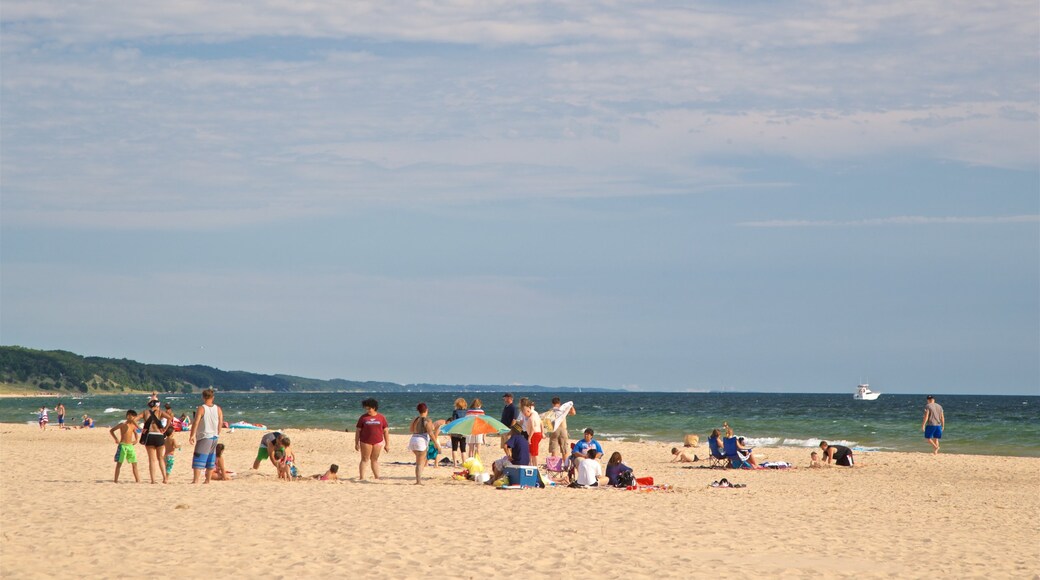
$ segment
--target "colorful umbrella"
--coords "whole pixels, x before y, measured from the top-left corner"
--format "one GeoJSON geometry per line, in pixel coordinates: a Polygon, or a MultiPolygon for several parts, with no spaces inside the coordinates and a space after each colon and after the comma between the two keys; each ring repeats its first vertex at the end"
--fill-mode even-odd
{"type": "Polygon", "coordinates": [[[445,434],[470,435],[502,433],[508,432],[510,428],[494,418],[483,415],[470,415],[448,423],[442,427],[440,433],[445,434]]]}

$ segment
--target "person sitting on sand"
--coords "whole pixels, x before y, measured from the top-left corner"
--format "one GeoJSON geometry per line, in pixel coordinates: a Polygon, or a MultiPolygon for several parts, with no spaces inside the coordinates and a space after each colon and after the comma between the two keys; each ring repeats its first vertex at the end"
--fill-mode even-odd
{"type": "Polygon", "coordinates": [[[818,453],[814,450],[811,454],[811,459],[809,467],[812,468],[821,468],[822,466],[821,462],[820,462],[818,453]]]}
{"type": "Polygon", "coordinates": [[[599,484],[599,480],[603,475],[602,465],[596,460],[598,453],[596,449],[590,448],[584,458],[577,467],[577,479],[568,487],[597,487],[599,484]]]}
{"type": "Polygon", "coordinates": [[[849,467],[854,467],[854,463],[853,452],[849,447],[841,445],[830,445],[825,441],[821,441],[820,446],[827,464],[830,464],[833,459],[835,465],[849,467]]]}
{"type": "Polygon", "coordinates": [[[699,461],[699,457],[695,454],[691,455],[687,451],[683,450],[681,451],[677,448],[672,447],[671,452],[673,456],[670,462],[678,462],[682,463],[691,462],[695,462],[699,461]]]}
{"type": "Polygon", "coordinates": [[[216,465],[213,477],[214,480],[228,481],[234,478],[235,473],[226,469],[224,461],[223,454],[225,448],[225,444],[218,444],[216,447],[216,465]]]}
{"type": "Polygon", "coordinates": [[[622,461],[622,457],[620,452],[614,452],[609,459],[605,472],[608,481],[608,485],[615,487],[619,487],[619,476],[627,472],[631,475],[632,469],[624,464],[622,461]]]}
{"type": "Polygon", "coordinates": [[[594,439],[594,431],[590,428],[586,428],[583,435],[583,439],[576,443],[573,450],[573,454],[580,457],[587,457],[588,450],[595,449],[599,455],[603,455],[603,450],[599,442],[594,439]]]}
{"type": "Polygon", "coordinates": [[[95,423],[93,418],[86,414],[84,414],[83,417],[82,428],[95,428],[95,423]]]}
{"type": "Polygon", "coordinates": [[[737,437],[736,444],[738,457],[745,461],[754,468],[758,468],[758,463],[753,452],[753,448],[747,446],[744,437],[737,437]]]}
{"type": "Polygon", "coordinates": [[[336,464],[332,464],[328,470],[323,474],[317,474],[312,476],[312,478],[321,481],[338,481],[338,472],[339,466],[336,464]]]}

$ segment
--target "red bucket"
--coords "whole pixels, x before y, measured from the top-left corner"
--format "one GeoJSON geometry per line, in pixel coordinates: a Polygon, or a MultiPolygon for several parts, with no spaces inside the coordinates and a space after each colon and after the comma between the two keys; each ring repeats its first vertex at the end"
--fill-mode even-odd
{"type": "Polygon", "coordinates": [[[638,485],[644,485],[649,486],[654,485],[654,479],[651,477],[642,477],[635,480],[638,485]]]}

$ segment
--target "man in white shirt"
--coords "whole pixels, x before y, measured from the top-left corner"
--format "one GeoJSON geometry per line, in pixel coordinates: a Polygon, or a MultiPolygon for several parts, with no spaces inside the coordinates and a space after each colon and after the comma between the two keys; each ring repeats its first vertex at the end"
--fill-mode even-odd
{"type": "Polygon", "coordinates": [[[587,457],[581,460],[577,467],[577,477],[575,482],[570,486],[575,487],[592,487],[600,485],[597,480],[603,476],[603,470],[601,465],[597,460],[598,454],[595,449],[589,449],[587,457]]]}

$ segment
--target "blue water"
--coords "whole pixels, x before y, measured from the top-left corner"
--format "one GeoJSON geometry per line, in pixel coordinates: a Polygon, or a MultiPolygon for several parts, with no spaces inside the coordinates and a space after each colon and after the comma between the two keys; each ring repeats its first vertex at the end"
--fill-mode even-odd
{"type": "MultiPolygon", "coordinates": [[[[856,401],[848,394],[665,393],[563,393],[561,399],[574,401],[578,414],[568,420],[574,436],[587,426],[593,428],[600,439],[680,441],[684,433],[699,433],[703,441],[709,431],[727,421],[739,434],[751,438],[754,445],[815,446],[821,438],[867,450],[930,451],[920,430],[925,397],[918,395],[882,395],[877,401],[856,401]]],[[[219,393],[218,400],[229,422],[243,420],[278,428],[353,429],[361,410],[360,401],[369,396],[376,397],[394,432],[405,432],[418,402],[427,402],[434,418],[448,418],[457,393],[387,393],[367,395],[359,393],[283,394],[219,393]]],[[[944,452],[1040,457],[1040,396],[1011,396],[936,395],[945,412],[947,427],[943,440],[944,452]]],[[[73,425],[86,412],[96,419],[99,427],[111,425],[121,420],[126,409],[143,410],[147,395],[105,395],[63,399],[73,425]]],[[[55,407],[56,398],[0,398],[0,422],[15,423],[34,422],[39,406],[55,407]]],[[[500,393],[466,394],[467,399],[482,398],[487,414],[498,417],[503,406],[500,393]]],[[[199,402],[198,395],[180,395],[162,398],[173,405],[175,413],[191,412],[199,402]]],[[[535,394],[536,410],[548,410],[550,395],[535,394]]],[[[518,389],[517,400],[525,394],[518,389]]]]}

